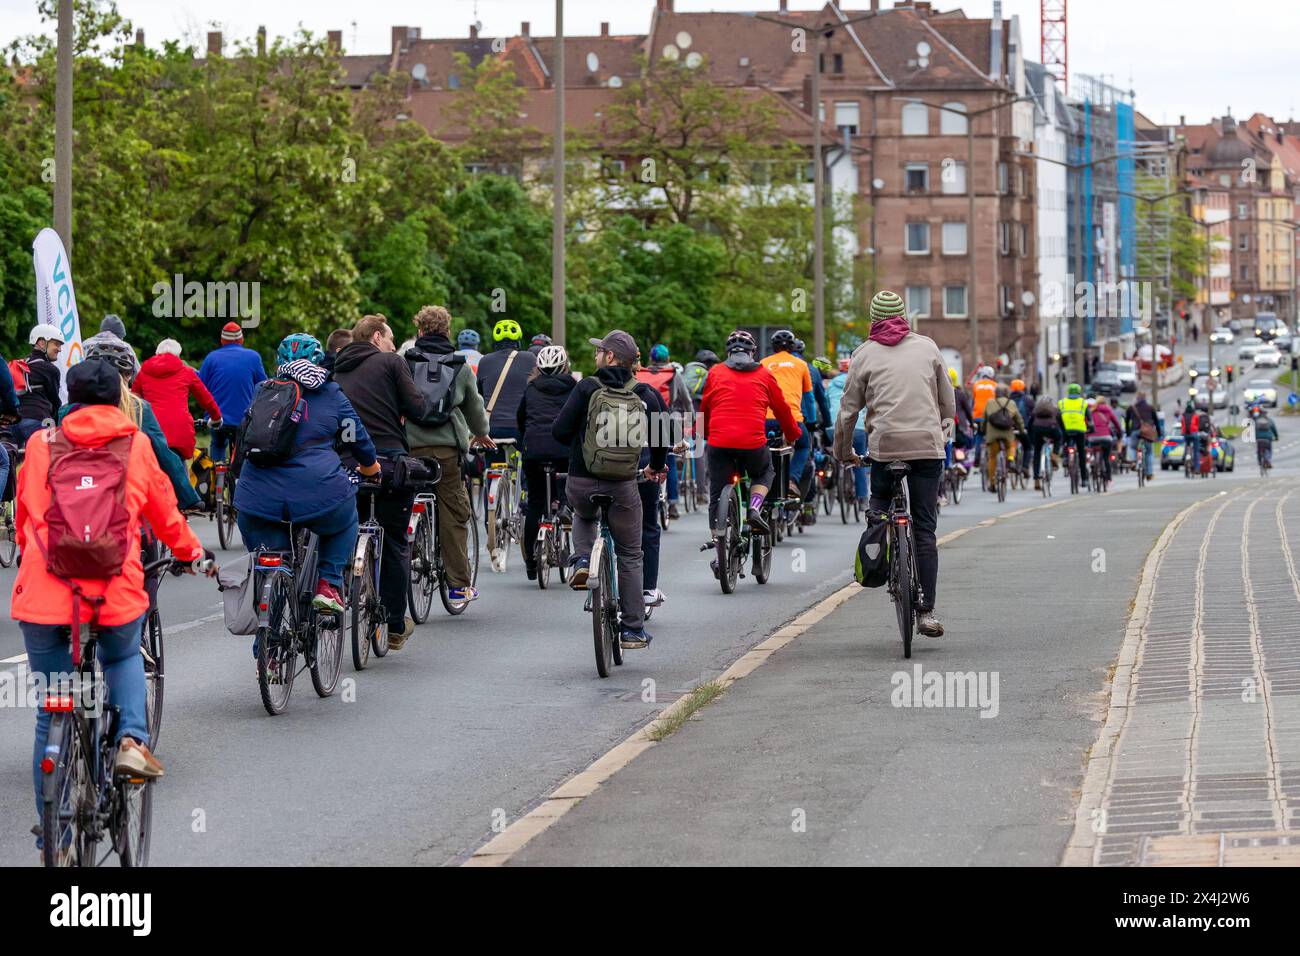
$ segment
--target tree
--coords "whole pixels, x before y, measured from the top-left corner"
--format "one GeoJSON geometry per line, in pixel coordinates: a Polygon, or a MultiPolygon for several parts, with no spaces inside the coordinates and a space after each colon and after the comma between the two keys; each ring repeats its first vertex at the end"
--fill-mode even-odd
{"type": "Polygon", "coordinates": [[[456,52],[453,57],[460,91],[445,111],[452,125],[467,130],[467,137],[457,150],[466,164],[486,164],[496,172],[521,172],[525,154],[539,145],[542,136],[536,129],[519,121],[526,93],[518,83],[514,64],[504,56],[487,55],[472,67],[467,54],[456,52]]]}

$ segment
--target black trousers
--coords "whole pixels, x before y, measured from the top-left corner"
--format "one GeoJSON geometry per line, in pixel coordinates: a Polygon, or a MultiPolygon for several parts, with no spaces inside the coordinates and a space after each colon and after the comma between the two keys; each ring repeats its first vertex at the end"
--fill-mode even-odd
{"type": "MultiPolygon", "coordinates": [[[[937,593],[938,555],[936,531],[939,511],[938,502],[940,485],[945,463],[944,458],[907,460],[911,468],[906,478],[913,524],[917,570],[921,592],[917,610],[930,612],[935,606],[937,593]]],[[[877,511],[887,511],[890,505],[893,491],[893,481],[885,462],[871,459],[869,507],[877,511]]]]}
{"type": "Polygon", "coordinates": [[[1031,425],[1030,430],[1032,445],[1033,476],[1035,480],[1040,479],[1041,465],[1040,461],[1041,449],[1043,445],[1050,442],[1059,451],[1062,442],[1060,429],[1055,426],[1047,426],[1031,425]]]}
{"type": "MultiPolygon", "coordinates": [[[[526,485],[534,490],[526,499],[524,539],[528,556],[527,566],[535,565],[534,553],[540,520],[547,507],[545,500],[546,478],[544,467],[548,460],[554,467],[557,475],[567,472],[568,458],[547,459],[541,458],[524,458],[522,470],[526,485]]],[[[568,505],[565,493],[565,479],[552,476],[552,502],[557,502],[561,505],[568,505]]]]}
{"type": "Polygon", "coordinates": [[[1074,445],[1077,453],[1080,482],[1083,483],[1087,481],[1088,467],[1088,450],[1087,433],[1066,431],[1064,435],[1064,442],[1061,448],[1062,456],[1067,445],[1074,445]]]}
{"type": "Polygon", "coordinates": [[[724,490],[730,485],[733,475],[742,474],[748,478],[751,487],[756,484],[771,488],[775,475],[771,452],[766,446],[753,449],[733,449],[707,445],[706,450],[708,465],[709,495],[709,519],[710,529],[716,529],[718,504],[724,490]]]}
{"type": "MultiPolygon", "coordinates": [[[[406,532],[414,497],[414,491],[397,491],[386,487],[374,496],[376,519],[385,532],[381,559],[379,597],[385,609],[389,626],[400,630],[404,627],[407,603],[407,590],[410,571],[410,553],[406,532]]],[[[357,495],[359,521],[363,523],[370,517],[369,495],[357,495]]],[[[387,461],[380,461],[388,472],[387,461]]]]}

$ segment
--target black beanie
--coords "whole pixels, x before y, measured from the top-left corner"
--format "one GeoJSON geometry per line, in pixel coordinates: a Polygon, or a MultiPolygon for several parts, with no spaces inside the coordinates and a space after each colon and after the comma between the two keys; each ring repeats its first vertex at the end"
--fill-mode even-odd
{"type": "Polygon", "coordinates": [[[66,380],[69,402],[73,404],[117,406],[121,400],[122,378],[115,365],[102,359],[92,357],[75,365],[68,371],[66,380]]]}
{"type": "Polygon", "coordinates": [[[100,325],[99,332],[111,332],[115,335],[124,340],[126,339],[126,330],[123,322],[116,314],[106,314],[103,318],[100,325]]]}

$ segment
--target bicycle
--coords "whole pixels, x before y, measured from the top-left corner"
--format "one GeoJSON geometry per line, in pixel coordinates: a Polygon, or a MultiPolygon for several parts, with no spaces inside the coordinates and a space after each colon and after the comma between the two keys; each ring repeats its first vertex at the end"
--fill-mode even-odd
{"type": "Polygon", "coordinates": [[[1147,481],[1147,466],[1148,456],[1154,454],[1151,441],[1139,438],[1136,448],[1134,467],[1136,471],[1138,488],[1144,488],[1147,481]]]}
{"type": "Polygon", "coordinates": [[[793,455],[793,446],[783,444],[783,436],[769,432],[768,440],[774,471],[774,478],[766,503],[770,505],[772,535],[776,543],[781,542],[787,533],[794,533],[788,515],[788,496],[790,463],[793,455]]]}
{"type": "Polygon", "coordinates": [[[1008,465],[1006,447],[1000,447],[995,465],[995,485],[998,503],[1003,503],[1006,499],[1008,488],[1008,465]]]}
{"type": "MultiPolygon", "coordinates": [[[[13,566],[17,556],[17,548],[15,514],[15,498],[11,497],[0,506],[0,567],[7,568],[13,566]]],[[[7,441],[3,443],[10,465],[9,484],[16,490],[16,474],[23,461],[26,450],[7,441]]]]}
{"type": "MultiPolygon", "coordinates": [[[[147,866],[152,824],[152,779],[117,774],[114,768],[118,745],[116,740],[120,709],[102,702],[104,679],[96,652],[100,631],[91,625],[83,646],[80,626],[70,629],[74,672],[68,685],[49,690],[41,705],[52,716],[46,746],[40,765],[42,809],[40,826],[43,864],[48,867],[101,866],[116,852],[122,867],[147,866]]],[[[170,554],[143,567],[147,578],[169,567],[177,574],[187,565],[174,562],[170,554]]]]}
{"type": "Polygon", "coordinates": [[[1039,462],[1040,484],[1043,498],[1048,498],[1052,497],[1051,488],[1051,482],[1054,469],[1053,460],[1053,454],[1054,446],[1052,442],[1043,441],[1040,447],[1039,456],[1039,462]]]}
{"type": "MultiPolygon", "coordinates": [[[[237,514],[234,504],[235,480],[229,470],[237,427],[223,424],[217,432],[225,437],[226,455],[220,460],[211,458],[211,443],[205,451],[212,463],[212,480],[205,493],[205,513],[216,522],[220,546],[224,551],[235,548],[235,534],[237,514]]],[[[206,428],[213,438],[210,420],[197,418],[192,421],[196,430],[206,428]]]]}
{"type": "Polygon", "coordinates": [[[690,513],[699,509],[699,503],[696,467],[693,452],[693,444],[689,439],[682,442],[678,447],[678,483],[681,504],[685,513],[690,513]]]}
{"type": "Polygon", "coordinates": [[[669,527],[667,491],[667,481],[659,483],[656,506],[656,517],[661,530],[667,531],[669,527]]]}
{"type": "Polygon", "coordinates": [[[891,485],[889,510],[885,515],[890,556],[887,589],[895,605],[898,626],[903,643],[905,659],[911,657],[918,605],[922,595],[917,577],[913,527],[910,512],[910,494],[905,479],[911,468],[905,461],[891,461],[884,463],[891,485]]]}
{"type": "MultiPolygon", "coordinates": [[[[413,621],[419,625],[427,620],[432,604],[432,595],[436,590],[446,612],[456,617],[464,612],[469,602],[452,600],[450,594],[451,588],[444,565],[440,522],[438,517],[436,493],[428,491],[416,495],[406,535],[411,544],[411,570],[408,582],[408,601],[413,621]]],[[[477,522],[472,510],[466,524],[467,542],[467,555],[470,567],[470,585],[475,585],[477,578],[479,543],[477,522]]]]}
{"type": "Polygon", "coordinates": [[[365,494],[369,497],[369,516],[360,525],[348,582],[348,606],[350,617],[351,646],[354,669],[359,671],[367,668],[371,654],[378,658],[385,657],[389,648],[387,616],[379,596],[379,585],[383,547],[384,530],[375,517],[375,497],[382,486],[381,482],[361,481],[358,485],[358,496],[365,494]]]}
{"type": "Polygon", "coordinates": [[[518,510],[520,493],[519,482],[518,452],[515,448],[515,439],[509,438],[495,439],[498,447],[504,446],[503,461],[490,464],[485,474],[487,532],[489,553],[493,570],[503,573],[506,569],[511,540],[522,543],[518,510]]]}
{"type": "Polygon", "coordinates": [[[855,466],[837,461],[835,465],[835,479],[836,493],[842,524],[848,524],[848,516],[851,511],[855,523],[861,521],[861,507],[855,492],[855,466]]]}
{"type": "Polygon", "coordinates": [[[1065,451],[1066,460],[1065,469],[1069,477],[1071,495],[1079,495],[1081,482],[1080,471],[1076,444],[1072,442],[1066,444],[1065,451]]]}
{"type": "Polygon", "coordinates": [[[552,462],[544,462],[543,467],[545,478],[545,506],[539,524],[535,548],[538,586],[541,590],[549,588],[551,567],[558,570],[561,582],[567,582],[567,566],[572,554],[571,523],[560,520],[560,503],[555,497],[553,484],[556,480],[567,478],[567,473],[557,473],[552,462]]]}
{"type": "Polygon", "coordinates": [[[143,577],[145,590],[150,601],[141,635],[141,651],[146,683],[146,723],[149,734],[148,744],[151,750],[156,750],[160,736],[165,680],[163,635],[157,593],[161,578],[160,572],[171,556],[165,546],[157,539],[151,536],[142,539],[141,564],[147,570],[143,577]],[[147,571],[152,567],[159,569],[151,573],[147,571]]]}
{"type": "Polygon", "coordinates": [[[769,527],[769,532],[759,532],[750,527],[745,518],[750,486],[747,477],[738,474],[732,476],[729,488],[719,499],[715,539],[701,546],[700,551],[715,550],[717,577],[724,595],[734,593],[738,578],[744,577],[743,564],[747,555],[752,557],[751,572],[758,584],[766,584],[770,577],[773,542],[771,528],[773,519],[769,503],[764,501],[763,516],[769,527]]]}
{"type": "Polygon", "coordinates": [[[1108,490],[1109,480],[1106,476],[1106,466],[1105,457],[1110,453],[1103,445],[1095,444],[1090,447],[1088,456],[1090,489],[1095,493],[1103,493],[1108,490]]]}
{"type": "Polygon", "coordinates": [[[1267,477],[1272,466],[1268,456],[1271,451],[1271,442],[1267,445],[1257,442],[1256,453],[1257,451],[1257,461],[1260,471],[1260,477],[1267,477]]]}
{"type": "Polygon", "coordinates": [[[605,494],[593,494],[590,499],[598,510],[596,534],[589,562],[588,592],[584,609],[591,613],[597,670],[600,677],[607,678],[615,665],[623,665],[623,656],[620,638],[621,622],[613,535],[609,525],[609,510],[613,502],[613,496],[605,494]]]}

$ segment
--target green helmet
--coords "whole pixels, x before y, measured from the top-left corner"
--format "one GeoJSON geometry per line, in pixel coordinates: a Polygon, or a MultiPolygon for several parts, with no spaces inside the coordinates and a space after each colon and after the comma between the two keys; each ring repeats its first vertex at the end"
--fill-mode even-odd
{"type": "Polygon", "coordinates": [[[1082,387],[1077,383],[1069,383],[1067,390],[1069,397],[1080,397],[1082,394],[1082,387]]]}

